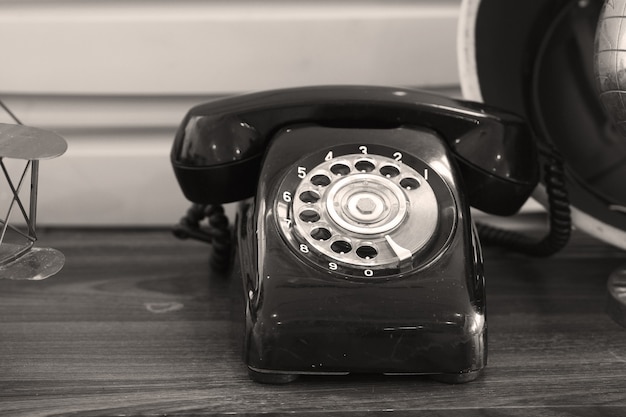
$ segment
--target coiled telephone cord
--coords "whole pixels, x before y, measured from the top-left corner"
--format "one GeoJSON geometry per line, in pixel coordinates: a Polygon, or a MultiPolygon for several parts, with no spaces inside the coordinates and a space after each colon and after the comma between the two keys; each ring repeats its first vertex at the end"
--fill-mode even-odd
{"type": "Polygon", "coordinates": [[[507,230],[484,224],[476,224],[481,243],[487,246],[498,246],[532,256],[539,257],[547,257],[553,255],[567,245],[571,234],[571,221],[570,204],[565,179],[565,174],[563,158],[555,148],[549,145],[544,149],[540,150],[540,154],[545,158],[543,182],[547,194],[549,225],[549,231],[542,239],[538,240],[514,231],[507,230]]]}
{"type": "Polygon", "coordinates": [[[173,231],[174,235],[181,239],[191,238],[211,244],[211,251],[209,259],[210,266],[217,271],[225,271],[229,269],[231,263],[232,253],[232,237],[228,219],[224,213],[224,209],[222,205],[211,205],[193,204],[187,211],[178,224],[174,226],[173,231]],[[208,219],[208,224],[203,226],[201,223],[204,219],[208,219]]]}

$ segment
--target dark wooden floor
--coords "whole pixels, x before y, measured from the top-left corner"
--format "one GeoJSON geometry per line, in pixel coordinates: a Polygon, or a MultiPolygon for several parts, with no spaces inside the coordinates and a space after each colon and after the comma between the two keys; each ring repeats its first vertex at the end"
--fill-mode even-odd
{"type": "Polygon", "coordinates": [[[488,284],[489,365],[481,379],[465,385],[448,385],[417,377],[352,376],[344,377],[305,377],[287,386],[265,386],[249,381],[241,359],[242,316],[236,284],[217,276],[209,277],[205,244],[178,241],[166,231],[79,231],[55,230],[44,233],[39,243],[63,250],[68,261],[60,275],[38,282],[0,280],[0,414],[9,416],[92,415],[175,415],[264,414],[329,415],[387,415],[391,409],[397,416],[415,415],[420,409],[436,416],[626,416],[626,329],[614,324],[604,312],[607,276],[615,269],[626,264],[626,254],[578,234],[567,250],[550,259],[533,259],[488,248],[485,253],[488,284]]]}

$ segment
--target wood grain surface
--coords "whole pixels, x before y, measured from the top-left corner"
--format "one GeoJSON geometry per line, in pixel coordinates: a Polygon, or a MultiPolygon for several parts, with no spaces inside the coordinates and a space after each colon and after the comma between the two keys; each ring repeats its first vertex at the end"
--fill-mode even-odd
{"type": "Polygon", "coordinates": [[[39,243],[61,249],[67,257],[66,267],[56,276],[40,282],[0,280],[0,416],[67,416],[286,415],[378,415],[491,416],[626,416],[626,331],[605,315],[606,281],[612,271],[626,264],[626,254],[577,233],[567,250],[549,259],[534,259],[496,249],[485,249],[488,288],[489,364],[482,378],[464,385],[448,385],[417,377],[351,376],[341,377],[303,377],[291,384],[282,386],[259,385],[249,380],[241,358],[243,319],[238,280],[209,274],[207,245],[174,239],[167,230],[51,230],[43,234],[39,243]]]}

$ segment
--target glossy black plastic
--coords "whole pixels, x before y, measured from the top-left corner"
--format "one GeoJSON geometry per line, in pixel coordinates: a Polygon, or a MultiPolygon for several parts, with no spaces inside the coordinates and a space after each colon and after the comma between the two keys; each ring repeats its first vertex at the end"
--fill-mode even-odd
{"type": "MultiPolygon", "coordinates": [[[[245,360],[252,378],[261,382],[285,383],[303,374],[381,373],[430,375],[442,381],[458,383],[474,380],[487,363],[487,330],[482,256],[468,206],[472,205],[492,214],[513,214],[524,203],[539,179],[534,142],[525,122],[516,116],[481,104],[459,101],[418,91],[386,87],[330,86],[286,89],[227,98],[192,108],[183,120],[172,149],[171,161],[184,194],[192,201],[208,205],[242,200],[237,223],[238,256],[246,297],[246,329],[245,360]],[[338,256],[323,249],[316,253],[298,238],[311,238],[292,225],[295,215],[295,190],[313,185],[300,180],[339,154],[349,159],[363,150],[370,158],[377,150],[380,160],[412,167],[422,191],[428,188],[438,216],[425,244],[410,252],[411,232],[402,235],[408,242],[391,262],[375,268],[367,260],[353,264],[341,249],[338,256]]],[[[377,239],[393,248],[393,234],[407,222],[373,238],[361,228],[354,239],[377,239]]],[[[420,212],[407,203],[405,218],[424,219],[433,212],[420,212]]],[[[330,213],[337,202],[329,191],[325,205],[330,213]]],[[[357,173],[364,183],[386,181],[357,173]]],[[[426,200],[408,200],[424,208],[426,200]]],[[[329,218],[329,230],[340,225],[329,218]]],[[[340,177],[335,184],[346,184],[340,177]]]]}
{"type": "Polygon", "coordinates": [[[471,381],[479,376],[487,361],[487,327],[485,315],[485,294],[482,257],[458,174],[446,143],[438,136],[405,129],[379,129],[372,135],[364,135],[362,129],[311,129],[297,126],[278,133],[272,140],[263,163],[256,198],[241,205],[238,227],[239,250],[246,300],[246,326],[245,361],[254,380],[275,383],[289,382],[299,375],[369,373],[430,375],[442,381],[456,383],[471,381]],[[281,179],[292,172],[284,170],[297,165],[303,156],[338,146],[338,136],[342,144],[371,145],[382,142],[388,146],[424,160],[434,152],[438,155],[432,167],[445,182],[452,196],[455,225],[438,245],[436,255],[423,262],[417,261],[409,272],[373,279],[345,276],[314,265],[286,243],[279,231],[275,199],[282,194],[281,179]],[[413,140],[419,135],[430,142],[413,140]]]}
{"type": "Polygon", "coordinates": [[[257,187],[262,158],[271,136],[285,126],[301,123],[311,123],[331,127],[392,128],[406,125],[430,128],[445,139],[459,165],[464,181],[464,190],[473,206],[492,214],[509,215],[515,213],[526,200],[538,182],[538,170],[534,143],[524,121],[513,114],[480,104],[461,101],[413,90],[387,87],[352,86],[325,86],[296,88],[248,94],[211,102],[192,108],[185,117],[176,135],[171,157],[175,173],[186,197],[192,201],[200,203],[222,203],[236,201],[253,196],[257,187]]]}

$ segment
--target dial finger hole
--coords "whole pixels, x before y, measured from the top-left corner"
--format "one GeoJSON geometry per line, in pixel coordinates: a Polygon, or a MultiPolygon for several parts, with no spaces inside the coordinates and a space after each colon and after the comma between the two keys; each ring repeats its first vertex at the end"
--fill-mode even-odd
{"type": "Polygon", "coordinates": [[[365,245],[364,246],[360,246],[356,251],[357,255],[363,259],[371,259],[375,258],[378,254],[378,251],[373,246],[365,245]]]}
{"type": "Polygon", "coordinates": [[[386,165],[380,168],[380,174],[388,178],[392,178],[397,176],[400,174],[400,170],[396,167],[392,165],[386,165]]]}
{"type": "Polygon", "coordinates": [[[410,177],[406,178],[405,178],[400,181],[400,185],[404,188],[408,190],[412,190],[416,189],[420,187],[420,183],[417,179],[410,177]]]}
{"type": "Polygon", "coordinates": [[[299,218],[303,221],[308,223],[312,223],[316,222],[320,220],[320,214],[316,211],[312,209],[306,209],[299,213],[299,218]]]}
{"type": "Polygon", "coordinates": [[[351,170],[350,166],[347,165],[343,163],[336,163],[330,167],[330,171],[334,174],[336,175],[343,176],[349,174],[351,170]]]}
{"type": "Polygon", "coordinates": [[[375,168],[375,167],[374,163],[368,160],[360,160],[355,163],[355,167],[358,171],[363,172],[372,172],[375,168]]]}
{"type": "Polygon", "coordinates": [[[314,175],[311,179],[311,183],[317,186],[327,186],[331,183],[331,179],[327,176],[322,174],[317,174],[319,175],[314,175]]]}
{"type": "Polygon", "coordinates": [[[300,193],[299,197],[302,202],[307,203],[311,203],[311,204],[315,203],[321,199],[320,195],[317,191],[308,190],[301,193],[300,193]]]}
{"type": "Polygon", "coordinates": [[[332,234],[330,230],[326,228],[322,227],[318,227],[318,228],[313,229],[310,234],[315,240],[321,241],[325,241],[331,238],[332,234]]]}
{"type": "Polygon", "coordinates": [[[348,253],[352,250],[352,246],[349,241],[342,240],[338,240],[334,242],[333,242],[330,247],[335,253],[342,254],[348,253]]]}

